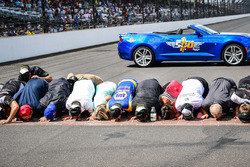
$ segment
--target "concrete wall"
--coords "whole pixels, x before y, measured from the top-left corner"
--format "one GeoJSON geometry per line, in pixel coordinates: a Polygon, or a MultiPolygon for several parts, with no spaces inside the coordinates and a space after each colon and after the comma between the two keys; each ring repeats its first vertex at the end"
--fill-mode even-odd
{"type": "Polygon", "coordinates": [[[126,26],[106,28],[72,31],[57,33],[46,34],[42,34],[27,36],[14,37],[4,38],[0,38],[0,51],[1,49],[0,58],[0,63],[16,60],[49,54],[64,51],[81,48],[97,45],[118,41],[119,39],[119,34],[129,32],[140,33],[144,32],[163,31],[169,31],[174,30],[178,28],[186,28],[188,25],[197,23],[203,25],[216,23],[250,16],[250,14],[244,14],[242,15],[237,15],[221,17],[208,18],[191,20],[170,22],[136,25],[126,26]]]}

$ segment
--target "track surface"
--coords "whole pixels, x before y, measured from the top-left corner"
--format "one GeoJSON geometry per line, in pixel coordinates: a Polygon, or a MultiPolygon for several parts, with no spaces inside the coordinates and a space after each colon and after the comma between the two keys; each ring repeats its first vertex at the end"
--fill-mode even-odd
{"type": "MultiPolygon", "coordinates": [[[[15,123],[5,126],[0,126],[1,137],[0,138],[0,166],[103,166],[212,166],[249,166],[250,142],[250,137],[249,124],[244,124],[236,120],[226,118],[223,121],[217,122],[213,119],[202,121],[170,121],[150,123],[143,124],[136,122],[123,121],[119,123],[112,121],[105,122],[67,121],[57,121],[49,123],[40,123],[36,122],[26,123],[15,123]]],[[[149,68],[139,68],[135,66],[133,62],[121,60],[117,53],[117,44],[112,44],[99,47],[32,60],[9,64],[0,66],[0,81],[5,82],[12,78],[17,78],[18,72],[21,65],[25,64],[34,65],[38,65],[51,74],[53,78],[66,77],[69,72],[78,73],[91,73],[99,76],[105,81],[109,80],[118,83],[121,79],[129,77],[134,78],[139,82],[145,79],[156,78],[162,85],[174,79],[180,82],[191,76],[200,76],[206,79],[209,83],[214,79],[221,76],[231,78],[237,83],[242,78],[248,75],[250,70],[249,62],[242,66],[233,67],[227,66],[223,63],[199,62],[164,62],[153,67],[149,68]]],[[[219,32],[245,32],[250,33],[250,18],[236,20],[208,26],[219,32]]]]}

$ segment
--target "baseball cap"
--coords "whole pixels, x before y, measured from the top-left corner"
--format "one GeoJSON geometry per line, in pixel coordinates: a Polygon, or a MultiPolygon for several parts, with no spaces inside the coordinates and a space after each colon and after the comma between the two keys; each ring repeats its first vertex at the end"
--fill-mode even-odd
{"type": "Polygon", "coordinates": [[[182,115],[183,113],[183,118],[186,120],[190,120],[194,117],[193,116],[192,110],[193,112],[193,106],[191,104],[187,103],[186,103],[182,105],[181,109],[182,115]]]}
{"type": "Polygon", "coordinates": [[[71,76],[70,78],[69,76],[69,79],[66,80],[71,84],[74,85],[74,83],[79,79],[75,76],[71,76]]]}
{"type": "Polygon", "coordinates": [[[19,77],[21,81],[25,81],[26,83],[29,79],[29,66],[27,65],[25,65],[21,67],[19,72],[19,76],[21,77],[19,77]]]}
{"type": "Polygon", "coordinates": [[[44,117],[45,115],[46,119],[50,119],[50,120],[54,118],[56,110],[56,106],[53,104],[49,104],[45,110],[44,111],[44,117]]]}
{"type": "Polygon", "coordinates": [[[115,103],[110,109],[110,115],[111,117],[116,119],[117,118],[121,115],[122,111],[122,107],[120,103],[115,103]]]}
{"type": "Polygon", "coordinates": [[[31,107],[30,106],[26,104],[26,105],[21,106],[19,111],[19,115],[22,117],[27,116],[29,116],[31,112],[31,107]]]}
{"type": "Polygon", "coordinates": [[[171,115],[171,111],[170,107],[165,105],[166,106],[162,106],[161,109],[161,111],[163,119],[170,119],[171,115]]]}
{"type": "Polygon", "coordinates": [[[144,104],[138,104],[136,107],[135,114],[136,118],[140,120],[145,120],[147,118],[148,114],[147,109],[144,104]]]}
{"type": "Polygon", "coordinates": [[[81,112],[81,103],[77,101],[73,101],[75,102],[72,102],[70,109],[70,112],[72,116],[78,116],[81,112]]]}
{"type": "Polygon", "coordinates": [[[250,121],[250,113],[244,112],[242,113],[238,113],[238,117],[242,122],[246,122],[250,121]]]}

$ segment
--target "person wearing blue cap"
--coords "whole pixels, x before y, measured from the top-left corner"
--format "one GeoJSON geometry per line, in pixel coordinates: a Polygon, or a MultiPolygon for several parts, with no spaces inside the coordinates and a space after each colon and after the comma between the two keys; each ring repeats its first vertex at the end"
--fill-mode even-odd
{"type": "Polygon", "coordinates": [[[72,91],[72,88],[71,81],[64,78],[58,78],[60,79],[55,79],[51,81],[48,85],[48,90],[43,98],[40,99],[40,105],[45,108],[46,108],[44,111],[44,116],[39,119],[39,121],[43,122],[44,121],[51,121],[53,118],[55,114],[55,111],[57,111],[56,114],[58,116],[63,114],[63,112],[61,112],[65,109],[65,105],[68,98],[72,91]]]}
{"type": "MultiPolygon", "coordinates": [[[[56,106],[55,105],[51,103],[52,104],[47,105],[49,106],[44,110],[44,116],[46,119],[46,121],[50,121],[53,120],[54,116],[55,118],[56,110],[56,106]]],[[[43,117],[38,120],[41,121],[41,120],[43,117]]]]}

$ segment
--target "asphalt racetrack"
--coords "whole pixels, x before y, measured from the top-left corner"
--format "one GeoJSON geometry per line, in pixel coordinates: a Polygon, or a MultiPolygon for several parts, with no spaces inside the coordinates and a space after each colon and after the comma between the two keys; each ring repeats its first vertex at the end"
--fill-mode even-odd
{"type": "MultiPolygon", "coordinates": [[[[235,166],[248,167],[250,160],[250,136],[249,123],[244,124],[239,121],[227,118],[217,122],[212,117],[208,120],[182,121],[158,121],[154,123],[142,123],[135,121],[126,121],[116,122],[112,121],[104,122],[96,121],[92,122],[84,121],[57,121],[46,123],[33,122],[29,123],[18,122],[7,125],[0,126],[1,137],[0,138],[0,166],[5,167],[10,167],[14,166],[23,167],[43,167],[51,166],[76,167],[80,166],[93,167],[111,167],[130,166],[149,167],[156,166],[163,167],[174,166],[178,167],[209,166],[231,167],[235,166]]],[[[47,71],[54,79],[67,76],[67,74],[71,72],[75,74],[82,73],[88,73],[100,76],[103,80],[117,83],[124,78],[134,78],[139,82],[145,79],[156,78],[161,85],[173,80],[181,82],[187,78],[193,76],[199,76],[205,78],[209,84],[214,79],[218,77],[228,77],[233,79],[237,84],[240,79],[246,76],[250,75],[250,63],[248,62],[241,66],[227,66],[222,62],[163,62],[149,68],[137,68],[132,61],[126,61],[119,58],[117,50],[117,43],[61,54],[0,65],[0,82],[5,82],[12,78],[17,78],[20,66],[26,64],[31,66],[38,65],[47,71]]],[[[243,32],[250,33],[250,17],[241,19],[212,25],[208,27],[220,32],[243,32]]]]}

